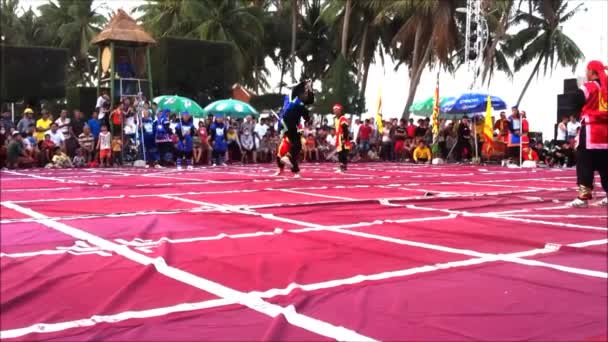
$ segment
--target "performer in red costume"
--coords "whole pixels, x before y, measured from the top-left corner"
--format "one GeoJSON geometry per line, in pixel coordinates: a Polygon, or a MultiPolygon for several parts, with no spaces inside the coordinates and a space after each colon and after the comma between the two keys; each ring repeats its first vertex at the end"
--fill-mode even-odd
{"type": "Polygon", "coordinates": [[[352,147],[349,136],[348,121],[343,112],[343,107],[339,104],[333,105],[333,113],[335,117],[336,143],[336,150],[338,153],[338,158],[340,165],[336,173],[342,173],[346,172],[347,168],[348,158],[349,153],[352,147]]]}
{"type": "MultiPolygon", "coordinates": [[[[567,205],[571,207],[587,207],[592,195],[595,170],[599,173],[602,187],[608,196],[608,77],[606,73],[606,67],[599,61],[590,61],[587,66],[587,80],[579,90],[575,100],[577,108],[581,108],[581,126],[577,141],[577,163],[576,167],[577,173],[578,197],[567,205]]],[[[596,204],[602,206],[608,206],[608,197],[604,198],[596,204]]]]}

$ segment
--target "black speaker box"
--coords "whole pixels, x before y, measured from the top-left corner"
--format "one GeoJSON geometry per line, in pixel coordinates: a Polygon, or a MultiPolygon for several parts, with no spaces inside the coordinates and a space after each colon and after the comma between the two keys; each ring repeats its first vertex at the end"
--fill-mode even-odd
{"type": "Polygon", "coordinates": [[[577,79],[566,79],[565,78],[563,87],[564,87],[563,91],[564,93],[573,92],[577,90],[578,88],[578,83],[577,79]]]}

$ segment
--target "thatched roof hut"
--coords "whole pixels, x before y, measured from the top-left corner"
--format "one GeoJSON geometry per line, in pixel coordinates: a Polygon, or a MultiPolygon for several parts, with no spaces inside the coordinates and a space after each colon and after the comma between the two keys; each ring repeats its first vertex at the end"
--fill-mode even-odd
{"type": "Polygon", "coordinates": [[[104,29],[92,40],[91,44],[98,44],[111,41],[129,43],[139,45],[149,45],[156,44],[156,42],[149,33],[144,30],[142,26],[137,24],[136,20],[131,17],[124,10],[120,9],[112,16],[111,19],[104,29]]]}

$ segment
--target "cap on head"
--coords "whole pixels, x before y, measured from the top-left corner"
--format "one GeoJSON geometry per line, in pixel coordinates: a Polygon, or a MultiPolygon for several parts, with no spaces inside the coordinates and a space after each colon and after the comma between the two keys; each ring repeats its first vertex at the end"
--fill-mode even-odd
{"type": "Polygon", "coordinates": [[[32,109],[30,108],[26,108],[23,113],[26,114],[32,114],[34,113],[32,109]]]}

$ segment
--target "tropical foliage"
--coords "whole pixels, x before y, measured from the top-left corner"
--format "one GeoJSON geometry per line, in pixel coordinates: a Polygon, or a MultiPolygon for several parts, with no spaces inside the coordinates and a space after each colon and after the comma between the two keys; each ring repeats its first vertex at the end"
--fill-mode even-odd
{"type": "MultiPolygon", "coordinates": [[[[365,94],[370,65],[383,62],[388,58],[394,61],[397,68],[407,67],[409,78],[404,80],[403,92],[404,108],[410,107],[423,74],[430,67],[439,66],[452,73],[467,60],[463,53],[464,35],[464,15],[456,10],[466,5],[466,0],[436,0],[432,1],[392,0],[144,0],[133,13],[156,38],[168,36],[227,42],[233,44],[237,57],[240,82],[259,94],[284,91],[285,85],[304,77],[313,79],[322,91],[332,91],[322,99],[347,101],[347,105],[352,112],[365,111],[362,100],[365,94]],[[272,81],[271,70],[281,77],[278,82],[272,81]]],[[[483,2],[490,34],[481,59],[480,80],[490,83],[498,71],[510,78],[528,64],[534,66],[520,97],[521,101],[532,79],[542,73],[546,74],[558,66],[575,67],[583,57],[582,52],[562,28],[582,7],[570,8],[568,0],[503,0],[483,2]]],[[[3,43],[11,45],[42,45],[67,48],[70,52],[69,85],[89,85],[94,83],[95,55],[90,46],[91,39],[103,26],[108,19],[109,11],[93,7],[94,0],[51,0],[37,8],[23,8],[17,0],[0,0],[0,31],[3,43]]],[[[408,116],[410,111],[404,110],[403,115],[408,116]]]]}

